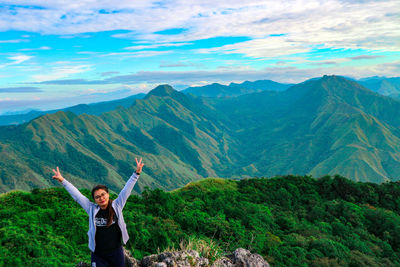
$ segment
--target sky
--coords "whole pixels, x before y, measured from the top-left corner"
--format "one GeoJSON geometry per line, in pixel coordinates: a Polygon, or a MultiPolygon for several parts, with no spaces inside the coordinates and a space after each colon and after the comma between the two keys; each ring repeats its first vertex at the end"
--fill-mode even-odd
{"type": "Polygon", "coordinates": [[[89,103],[121,98],[140,93],[145,93],[160,84],[169,84],[178,90],[217,82],[222,84],[267,79],[285,83],[298,83],[307,79],[324,75],[343,75],[357,79],[374,76],[399,77],[400,69],[400,0],[377,1],[359,0],[274,0],[224,1],[212,0],[152,1],[142,0],[118,1],[86,0],[75,1],[53,0],[20,0],[6,1],[0,0],[0,114],[33,109],[47,110],[65,107],[81,103],[89,103]]]}

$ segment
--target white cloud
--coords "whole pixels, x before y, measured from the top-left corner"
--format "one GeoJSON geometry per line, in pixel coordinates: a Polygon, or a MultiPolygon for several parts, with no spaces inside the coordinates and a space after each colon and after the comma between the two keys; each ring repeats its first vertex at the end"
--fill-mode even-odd
{"type": "Polygon", "coordinates": [[[51,50],[52,48],[48,46],[42,46],[37,49],[39,50],[51,50]]]}
{"type": "Polygon", "coordinates": [[[158,67],[163,68],[169,68],[186,67],[190,67],[205,68],[205,65],[200,63],[196,63],[189,61],[176,61],[172,62],[166,61],[161,61],[160,66],[158,67]]]}
{"type": "Polygon", "coordinates": [[[171,53],[171,51],[157,51],[145,50],[147,51],[128,52],[121,52],[109,53],[101,56],[122,56],[122,58],[126,58],[133,57],[133,58],[150,57],[157,56],[171,53]]]}
{"type": "Polygon", "coordinates": [[[9,64],[19,64],[32,58],[32,56],[22,55],[16,55],[18,56],[13,56],[9,57],[9,59],[14,61],[15,62],[9,64]]]}
{"type": "Polygon", "coordinates": [[[381,51],[400,51],[400,29],[396,16],[387,16],[388,10],[400,10],[400,1],[388,1],[352,3],[343,3],[335,1],[309,1],[303,6],[296,4],[304,1],[290,1],[279,6],[272,4],[270,9],[262,9],[263,14],[252,13],[249,17],[252,21],[243,19],[241,24],[232,17],[227,21],[236,21],[232,27],[222,27],[219,20],[206,23],[200,29],[213,33],[217,32],[221,35],[228,35],[233,32],[237,35],[250,36],[256,39],[212,49],[198,50],[202,52],[240,53],[253,58],[270,58],[307,52],[311,52],[313,48],[321,47],[326,48],[359,49],[381,51]]]}
{"type": "MultiPolygon", "coordinates": [[[[90,37],[92,32],[126,29],[130,32],[113,35],[114,37],[135,39],[135,43],[143,42],[143,44],[125,47],[125,50],[136,50],[161,48],[171,48],[191,44],[192,41],[221,36],[247,36],[251,40],[214,48],[193,50],[194,53],[240,54],[257,59],[275,59],[281,61],[281,57],[289,57],[301,54],[310,53],[317,48],[343,49],[373,51],[400,51],[400,30],[397,10],[400,10],[400,0],[374,1],[304,0],[267,1],[263,0],[244,1],[240,0],[223,1],[200,0],[193,2],[181,0],[171,1],[134,1],[124,0],[116,2],[87,0],[67,2],[60,0],[46,1],[42,0],[18,1],[18,6],[9,11],[4,7],[0,22],[0,30],[15,29],[50,34],[64,35],[63,38],[90,37]],[[177,34],[169,35],[155,34],[155,32],[173,28],[185,29],[177,34]],[[31,6],[42,7],[36,9],[31,6]]],[[[174,51],[157,51],[148,50],[144,51],[122,53],[118,52],[105,54],[107,56],[116,56],[140,58],[163,55],[174,51]]],[[[38,81],[61,78],[73,74],[61,69],[48,74],[39,74],[32,77],[38,81]]],[[[77,53],[89,55],[96,53],[91,51],[81,51],[77,53]]],[[[14,1],[2,1],[3,5],[11,4],[16,5],[14,1]]],[[[24,40],[17,39],[0,42],[19,42],[24,40]]],[[[38,49],[50,49],[46,45],[38,49]]],[[[71,69],[77,73],[83,70],[71,69]]],[[[10,64],[2,64],[0,68],[10,64]]],[[[161,67],[169,66],[161,63],[161,67]]]]}
{"type": "Polygon", "coordinates": [[[69,77],[69,76],[74,74],[86,72],[92,70],[90,65],[77,65],[73,66],[60,66],[54,67],[50,70],[48,71],[44,74],[39,74],[33,75],[31,76],[34,82],[40,82],[50,80],[55,80],[64,78],[69,77]]]}
{"type": "Polygon", "coordinates": [[[48,46],[42,46],[38,48],[27,48],[19,49],[19,51],[32,51],[47,50],[51,50],[52,48],[48,46]]]}
{"type": "MultiPolygon", "coordinates": [[[[255,80],[268,79],[285,83],[297,83],[313,77],[319,77],[326,74],[331,75],[336,75],[351,76],[355,78],[369,77],[377,75],[390,77],[391,76],[397,76],[400,71],[400,61],[395,62],[380,64],[372,66],[339,66],[336,64],[325,64],[316,66],[312,68],[299,68],[291,66],[285,67],[268,67],[260,70],[256,70],[245,67],[227,68],[223,67],[212,70],[186,71],[141,71],[128,75],[121,75],[115,76],[102,80],[75,80],[53,81],[43,82],[46,84],[73,85],[92,85],[123,84],[131,86],[135,86],[139,84],[148,84],[152,85],[168,83],[171,84],[188,84],[211,83],[216,82],[220,83],[239,82],[247,80],[255,80]]],[[[328,63],[324,61],[321,63],[328,63]]]]}
{"type": "Polygon", "coordinates": [[[14,40],[0,40],[0,43],[16,43],[27,42],[30,40],[22,39],[16,39],[14,40]]]}
{"type": "Polygon", "coordinates": [[[180,46],[189,45],[193,43],[189,43],[185,42],[187,43],[161,43],[155,44],[141,45],[137,45],[123,48],[126,50],[134,50],[151,49],[163,47],[176,47],[180,46]]]}
{"type": "Polygon", "coordinates": [[[244,54],[250,57],[257,58],[273,58],[295,54],[300,53],[305,53],[311,50],[313,47],[302,42],[297,42],[290,39],[286,37],[270,37],[263,39],[257,39],[239,43],[231,45],[226,45],[221,47],[208,49],[198,49],[197,52],[200,53],[209,53],[222,52],[228,54],[233,53],[237,53],[244,54]]]}
{"type": "Polygon", "coordinates": [[[131,92],[131,88],[130,88],[126,86],[122,86],[117,88],[108,89],[102,88],[104,89],[96,88],[89,88],[81,91],[77,91],[76,94],[82,96],[95,96],[93,95],[100,96],[115,96],[125,94],[125,95],[130,92],[131,92]]]}
{"type": "Polygon", "coordinates": [[[8,67],[11,66],[20,64],[33,58],[32,56],[24,55],[16,55],[14,56],[7,57],[9,58],[7,59],[12,61],[13,62],[3,63],[5,64],[0,64],[0,68],[8,67]]]}
{"type": "Polygon", "coordinates": [[[0,102],[16,101],[19,100],[17,98],[3,97],[5,98],[0,97],[0,102]]]}
{"type": "MultiPolygon", "coordinates": [[[[150,42],[186,42],[219,36],[248,36],[256,40],[237,45],[238,52],[251,56],[260,57],[270,57],[270,52],[261,46],[274,49],[282,44],[284,49],[288,49],[287,53],[306,50],[316,45],[353,49],[400,51],[399,43],[400,29],[398,21],[400,2],[396,0],[376,1],[300,0],[272,1],[259,0],[243,1],[239,0],[223,1],[201,0],[194,2],[180,0],[174,1],[131,1],[125,0],[116,2],[87,0],[67,2],[60,0],[49,1],[38,0],[34,1],[19,1],[18,6],[9,11],[5,9],[0,19],[0,30],[16,29],[51,34],[78,35],[93,32],[125,29],[133,32],[116,36],[126,38],[133,38],[150,42]],[[162,35],[153,33],[172,28],[182,28],[187,30],[175,35],[162,35]],[[276,38],[267,38],[272,34],[287,34],[276,38]],[[43,7],[37,10],[31,6],[43,7]]],[[[234,52],[236,46],[229,46],[227,52],[234,52]]],[[[12,3],[3,0],[3,4],[12,3]]]]}

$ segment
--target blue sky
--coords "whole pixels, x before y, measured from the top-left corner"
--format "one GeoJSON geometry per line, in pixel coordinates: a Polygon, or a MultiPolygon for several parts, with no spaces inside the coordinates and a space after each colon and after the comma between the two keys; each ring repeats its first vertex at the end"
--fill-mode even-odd
{"type": "Polygon", "coordinates": [[[398,77],[400,69],[400,1],[337,0],[317,1],[257,1],[208,1],[117,1],[73,1],[67,2],[59,0],[0,1],[0,113],[22,110],[31,108],[44,110],[120,98],[142,92],[147,92],[159,84],[167,83],[178,89],[218,82],[223,84],[264,79],[293,83],[326,74],[344,75],[359,78],[374,76],[398,77]]]}

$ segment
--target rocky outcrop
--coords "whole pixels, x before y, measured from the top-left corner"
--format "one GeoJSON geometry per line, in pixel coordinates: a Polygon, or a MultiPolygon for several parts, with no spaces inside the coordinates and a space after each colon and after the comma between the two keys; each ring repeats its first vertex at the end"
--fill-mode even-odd
{"type": "Polygon", "coordinates": [[[152,255],[145,257],[140,261],[139,266],[142,267],[173,267],[177,266],[182,267],[204,267],[209,265],[208,259],[199,256],[199,252],[192,250],[184,251],[165,252],[158,255],[152,255]]]}
{"type": "MultiPolygon", "coordinates": [[[[242,248],[238,248],[233,253],[219,259],[218,259],[210,265],[209,259],[201,257],[198,252],[193,250],[182,251],[164,252],[158,255],[156,254],[144,257],[141,261],[137,261],[128,251],[124,249],[125,259],[125,267],[204,267],[208,266],[215,267],[269,267],[269,265],[259,254],[253,254],[249,251],[242,248]]],[[[76,267],[85,267],[91,265],[84,263],[79,263],[76,267]]]]}
{"type": "Polygon", "coordinates": [[[138,261],[132,256],[130,252],[123,247],[125,259],[125,267],[135,267],[139,266],[138,261]]]}
{"type": "Polygon", "coordinates": [[[249,251],[245,249],[241,248],[239,248],[235,250],[233,254],[229,255],[226,256],[216,260],[212,265],[212,267],[269,267],[269,264],[258,254],[253,254],[249,251]]]}

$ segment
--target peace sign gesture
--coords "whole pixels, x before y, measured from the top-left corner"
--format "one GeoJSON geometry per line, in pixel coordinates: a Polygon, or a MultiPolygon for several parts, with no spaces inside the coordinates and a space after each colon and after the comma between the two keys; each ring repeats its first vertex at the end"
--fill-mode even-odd
{"type": "Polygon", "coordinates": [[[144,165],[144,163],[142,163],[142,159],[141,157],[139,161],[137,158],[135,158],[137,166],[136,172],[137,176],[138,174],[139,176],[142,171],[142,169],[144,165]]]}
{"type": "Polygon", "coordinates": [[[56,167],[57,170],[55,170],[53,169],[54,174],[56,174],[51,178],[55,179],[60,182],[63,182],[64,179],[59,170],[59,167],[56,167]]]}

